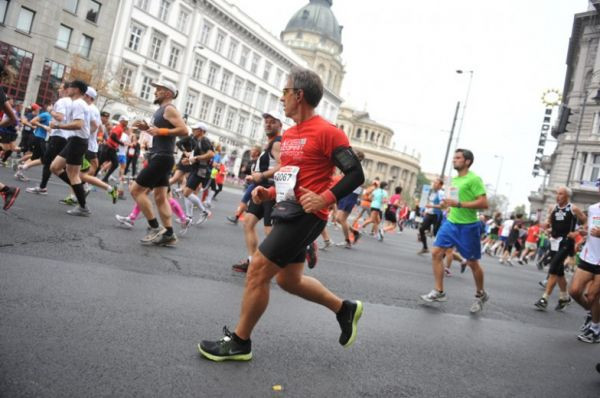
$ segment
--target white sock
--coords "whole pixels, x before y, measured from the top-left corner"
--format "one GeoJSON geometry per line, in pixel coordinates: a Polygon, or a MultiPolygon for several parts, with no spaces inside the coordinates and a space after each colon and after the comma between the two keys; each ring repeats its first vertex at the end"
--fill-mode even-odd
{"type": "Polygon", "coordinates": [[[206,212],[206,209],[202,203],[199,197],[192,193],[188,197],[189,200],[198,207],[201,211],[206,212]]]}
{"type": "Polygon", "coordinates": [[[592,322],[590,326],[590,327],[595,333],[599,333],[600,331],[600,323],[594,323],[592,322]]]}
{"type": "Polygon", "coordinates": [[[185,212],[187,217],[192,218],[193,216],[193,203],[187,198],[189,197],[184,197],[184,202],[185,212]]]}

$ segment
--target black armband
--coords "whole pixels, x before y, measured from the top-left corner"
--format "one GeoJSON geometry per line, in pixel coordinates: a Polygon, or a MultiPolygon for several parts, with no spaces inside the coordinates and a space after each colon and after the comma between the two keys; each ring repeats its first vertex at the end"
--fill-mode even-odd
{"type": "Polygon", "coordinates": [[[331,188],[331,191],[338,200],[346,196],[354,191],[358,187],[364,183],[364,174],[360,161],[354,152],[351,147],[339,147],[333,150],[332,159],[336,167],[340,169],[344,175],[340,181],[335,186],[331,188]]]}

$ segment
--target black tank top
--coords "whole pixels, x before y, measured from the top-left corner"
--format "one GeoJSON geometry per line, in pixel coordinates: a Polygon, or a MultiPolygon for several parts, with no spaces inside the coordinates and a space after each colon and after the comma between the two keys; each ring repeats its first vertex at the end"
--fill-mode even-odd
{"type": "Polygon", "coordinates": [[[553,238],[557,238],[561,237],[566,238],[567,235],[575,230],[576,222],[576,218],[573,212],[571,203],[568,203],[564,208],[560,208],[557,204],[551,214],[551,235],[553,238]]]}
{"type": "Polygon", "coordinates": [[[275,142],[281,142],[281,137],[280,135],[276,137],[271,141],[270,141],[267,147],[260,156],[258,160],[258,168],[260,172],[264,172],[271,168],[271,164],[272,164],[271,160],[274,158],[271,152],[273,146],[275,142]]]}
{"type": "MultiPolygon", "coordinates": [[[[169,136],[155,135],[153,139],[151,152],[154,153],[169,154],[173,155],[175,151],[175,146],[176,136],[169,136]]],[[[160,106],[153,116],[152,123],[155,127],[162,128],[174,128],[174,125],[169,122],[164,116],[165,109],[169,106],[174,106],[171,104],[160,106]]]]}

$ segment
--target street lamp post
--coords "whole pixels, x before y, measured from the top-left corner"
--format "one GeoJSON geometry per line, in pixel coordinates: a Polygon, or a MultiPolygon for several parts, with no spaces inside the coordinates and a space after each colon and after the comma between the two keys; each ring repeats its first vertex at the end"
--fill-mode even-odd
{"type": "Polygon", "coordinates": [[[473,70],[465,71],[459,69],[455,71],[458,74],[469,73],[469,78],[467,90],[464,102],[461,116],[457,132],[456,141],[456,148],[458,148],[459,141],[464,119],[466,112],[471,89],[472,81],[474,72],[473,70]]]}
{"type": "MultiPolygon", "coordinates": [[[[460,101],[458,101],[456,105],[452,126],[450,133],[448,142],[445,156],[442,170],[441,175],[442,180],[444,177],[446,166],[448,159],[449,154],[452,143],[453,136],[457,118],[460,106],[460,101]]],[[[450,172],[449,175],[451,174],[450,172]]]]}
{"type": "Polygon", "coordinates": [[[500,158],[500,166],[498,170],[498,173],[495,188],[495,195],[498,195],[498,191],[499,187],[500,179],[502,171],[504,157],[501,155],[494,155],[494,158],[500,158]]]}

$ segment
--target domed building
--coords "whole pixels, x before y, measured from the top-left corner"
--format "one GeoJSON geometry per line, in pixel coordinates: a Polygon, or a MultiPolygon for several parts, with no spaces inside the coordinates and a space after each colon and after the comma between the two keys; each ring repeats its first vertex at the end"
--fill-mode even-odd
{"type": "Polygon", "coordinates": [[[309,67],[318,73],[327,89],[339,96],[342,83],[345,72],[341,56],[343,50],[342,41],[342,29],[331,9],[332,0],[310,0],[309,4],[297,11],[289,21],[286,27],[281,33],[281,40],[307,61],[309,67]]]}

